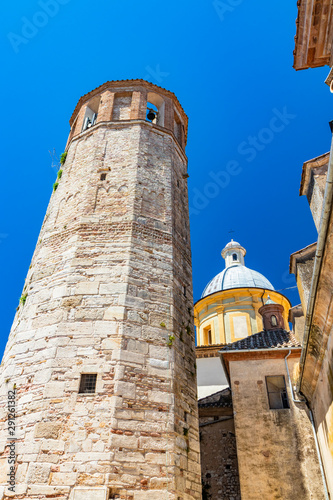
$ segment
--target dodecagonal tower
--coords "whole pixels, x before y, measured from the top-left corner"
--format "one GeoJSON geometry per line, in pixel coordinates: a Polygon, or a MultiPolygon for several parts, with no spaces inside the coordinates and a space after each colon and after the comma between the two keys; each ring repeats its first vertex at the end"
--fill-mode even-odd
{"type": "Polygon", "coordinates": [[[55,186],[26,280],[21,302],[10,334],[1,369],[1,476],[0,499],[8,479],[7,392],[17,386],[15,495],[30,499],[50,497],[65,500],[105,500],[115,498],[138,500],[188,500],[201,498],[201,487],[198,438],[190,247],[187,188],[187,160],[185,154],[187,117],[174,94],[142,80],[106,82],[80,99],[70,120],[71,130],[66,148],[67,156],[60,179],[55,186]]]}

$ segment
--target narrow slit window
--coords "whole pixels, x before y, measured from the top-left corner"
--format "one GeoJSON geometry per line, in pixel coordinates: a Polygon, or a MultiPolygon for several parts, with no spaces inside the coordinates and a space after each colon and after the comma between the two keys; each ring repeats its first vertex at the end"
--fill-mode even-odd
{"type": "Polygon", "coordinates": [[[81,377],[79,391],[80,394],[92,394],[96,392],[96,388],[97,374],[82,374],[81,377]]]}
{"type": "Polygon", "coordinates": [[[283,375],[278,376],[266,376],[266,383],[268,396],[269,404],[270,409],[286,409],[290,408],[288,400],[287,392],[286,388],[285,379],[283,375]]]}
{"type": "Polygon", "coordinates": [[[233,261],[237,261],[238,259],[237,258],[237,254],[233,254],[233,261]]]}

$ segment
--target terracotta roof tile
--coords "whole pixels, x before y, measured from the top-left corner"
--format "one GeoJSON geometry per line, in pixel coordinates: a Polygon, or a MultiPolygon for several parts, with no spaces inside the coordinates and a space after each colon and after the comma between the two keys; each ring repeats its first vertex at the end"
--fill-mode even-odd
{"type": "Polygon", "coordinates": [[[284,330],[270,330],[268,331],[263,331],[245,338],[229,344],[221,348],[222,352],[227,351],[248,350],[265,349],[269,349],[276,348],[274,349],[284,348],[288,347],[293,348],[301,347],[301,345],[292,333],[284,330]]]}
{"type": "Polygon", "coordinates": [[[232,407],[232,401],[231,392],[229,388],[227,388],[213,394],[200,399],[198,403],[199,408],[218,407],[232,407]]]}

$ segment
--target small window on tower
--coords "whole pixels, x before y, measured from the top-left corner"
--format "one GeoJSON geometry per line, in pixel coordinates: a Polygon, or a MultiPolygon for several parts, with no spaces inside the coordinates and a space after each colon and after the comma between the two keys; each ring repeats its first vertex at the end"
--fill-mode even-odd
{"type": "Polygon", "coordinates": [[[276,326],[278,325],[277,319],[275,315],[272,315],[271,318],[270,323],[271,321],[271,326],[275,327],[276,326]]]}
{"type": "Polygon", "coordinates": [[[267,376],[266,381],[269,404],[270,409],[288,409],[289,405],[284,376],[280,375],[281,376],[267,376]]]}
{"type": "Polygon", "coordinates": [[[238,260],[237,256],[238,255],[234,253],[233,256],[233,261],[237,261],[238,260]]]}
{"type": "Polygon", "coordinates": [[[82,374],[81,377],[79,391],[80,394],[91,394],[95,393],[96,389],[97,374],[82,374]]]}
{"type": "Polygon", "coordinates": [[[103,181],[106,179],[106,173],[102,173],[100,176],[100,180],[103,181]]]}

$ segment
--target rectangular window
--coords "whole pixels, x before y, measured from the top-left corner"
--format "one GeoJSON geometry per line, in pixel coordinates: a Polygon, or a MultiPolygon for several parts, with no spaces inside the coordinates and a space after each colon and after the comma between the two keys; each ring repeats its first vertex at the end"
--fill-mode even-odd
{"type": "Polygon", "coordinates": [[[97,374],[83,374],[82,373],[80,382],[79,393],[84,394],[91,394],[95,393],[96,388],[97,374]]]}
{"type": "Polygon", "coordinates": [[[266,376],[266,383],[269,402],[270,409],[282,409],[289,408],[288,398],[286,388],[284,375],[278,376],[266,376]]]}
{"type": "Polygon", "coordinates": [[[203,333],[204,341],[204,345],[211,345],[212,343],[212,333],[211,326],[207,326],[209,327],[204,328],[203,333]]]}

